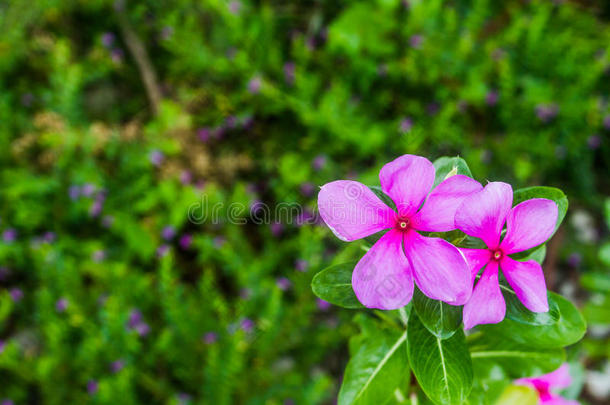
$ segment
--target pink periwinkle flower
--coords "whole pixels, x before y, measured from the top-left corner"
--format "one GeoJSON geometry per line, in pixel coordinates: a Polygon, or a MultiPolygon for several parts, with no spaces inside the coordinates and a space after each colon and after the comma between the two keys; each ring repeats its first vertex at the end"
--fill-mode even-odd
{"type": "Polygon", "coordinates": [[[322,218],[337,237],[344,241],[352,241],[363,238],[383,230],[389,230],[370,249],[357,264],[352,275],[352,286],[357,297],[362,304],[369,308],[396,309],[404,306],[411,300],[415,282],[421,291],[430,298],[456,305],[467,303],[473,290],[467,262],[457,248],[444,239],[419,235],[418,231],[429,232],[445,232],[455,229],[454,222],[455,211],[465,197],[483,188],[478,182],[466,176],[456,175],[447,178],[434,189],[435,169],[431,162],[423,157],[412,155],[404,155],[383,166],[379,175],[382,190],[395,202],[397,212],[387,206],[366,186],[355,181],[343,180],[335,181],[322,186],[318,196],[318,206],[322,218]]]}
{"type": "Polygon", "coordinates": [[[516,380],[514,384],[526,386],[533,388],[538,392],[539,398],[539,404],[556,405],[578,405],[579,402],[572,400],[566,399],[552,392],[551,389],[563,389],[569,387],[572,381],[569,371],[568,364],[564,363],[563,365],[553,372],[538,377],[528,378],[523,378],[516,380]]]}
{"type": "Polygon", "coordinates": [[[547,292],[542,268],[536,261],[530,260],[522,262],[512,259],[509,255],[527,250],[543,243],[553,234],[558,215],[557,205],[551,200],[539,198],[527,200],[512,208],[513,196],[512,186],[501,182],[491,182],[480,191],[465,198],[455,213],[455,226],[468,235],[482,239],[487,249],[460,249],[466,257],[471,269],[472,283],[480,269],[485,268],[481,277],[474,288],[472,296],[464,307],[463,316],[465,329],[469,329],[477,325],[501,322],[505,318],[506,305],[499,286],[498,271],[500,267],[509,284],[525,307],[534,312],[548,312],[547,292]],[[506,222],[506,234],[502,240],[501,233],[506,222]]]}

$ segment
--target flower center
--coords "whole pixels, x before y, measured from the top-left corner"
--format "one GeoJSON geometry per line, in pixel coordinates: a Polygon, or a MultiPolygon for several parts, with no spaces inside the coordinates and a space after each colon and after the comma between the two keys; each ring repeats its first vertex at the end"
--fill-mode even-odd
{"type": "Polygon", "coordinates": [[[398,217],[396,221],[396,228],[401,231],[405,231],[409,229],[410,225],[410,219],[405,217],[398,217]]]}
{"type": "Polygon", "coordinates": [[[499,261],[503,256],[503,252],[499,249],[492,252],[492,258],[497,261],[499,261]]]}

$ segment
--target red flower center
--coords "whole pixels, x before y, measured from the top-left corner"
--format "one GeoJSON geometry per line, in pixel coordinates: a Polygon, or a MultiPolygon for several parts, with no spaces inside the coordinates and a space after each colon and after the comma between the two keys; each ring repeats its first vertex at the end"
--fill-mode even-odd
{"type": "Polygon", "coordinates": [[[492,252],[492,258],[497,261],[501,260],[503,256],[503,252],[499,249],[498,249],[492,252]]]}
{"type": "Polygon", "coordinates": [[[403,232],[408,230],[410,226],[410,219],[406,217],[398,217],[396,221],[396,229],[403,232]]]}

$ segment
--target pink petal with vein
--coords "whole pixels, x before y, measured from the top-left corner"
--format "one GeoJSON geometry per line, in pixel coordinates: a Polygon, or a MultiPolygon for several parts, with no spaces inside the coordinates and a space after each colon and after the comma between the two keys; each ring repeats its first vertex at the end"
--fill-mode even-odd
{"type": "Polygon", "coordinates": [[[506,305],[499,286],[498,277],[498,264],[494,261],[490,261],[487,265],[475,287],[471,297],[464,307],[463,314],[464,327],[466,330],[480,324],[493,324],[501,322],[504,319],[506,311],[506,305]]]}
{"type": "Polygon", "coordinates": [[[523,202],[517,205],[512,209],[507,218],[507,232],[501,244],[502,249],[506,254],[510,254],[523,251],[535,247],[547,241],[551,236],[554,231],[558,215],[558,207],[554,201],[546,199],[532,199],[523,202]]]}
{"type": "Polygon", "coordinates": [[[412,297],[414,287],[411,270],[402,248],[402,234],[395,230],[391,230],[378,240],[356,265],[352,278],[352,285],[358,299],[365,307],[387,310],[398,309],[408,304],[412,297]]]}
{"type": "Polygon", "coordinates": [[[462,175],[454,175],[441,182],[430,194],[426,200],[421,210],[417,213],[413,219],[414,223],[414,228],[422,231],[435,232],[447,232],[455,229],[455,213],[460,204],[466,197],[475,192],[483,190],[480,183],[469,177],[462,175]]]}
{"type": "Polygon", "coordinates": [[[387,164],[381,169],[379,176],[382,190],[391,197],[397,207],[398,211],[401,215],[410,216],[417,211],[433,186],[435,175],[435,169],[431,162],[427,159],[419,156],[411,155],[404,155],[387,164]]]}
{"type": "Polygon", "coordinates": [[[515,292],[520,301],[532,312],[544,312],[548,311],[547,291],[543,272],[541,266],[533,260],[522,262],[516,261],[507,256],[502,259],[500,266],[506,279],[515,292]]]}
{"type": "Polygon", "coordinates": [[[404,245],[405,253],[413,271],[414,278],[417,285],[424,294],[430,298],[443,301],[453,305],[463,305],[470,297],[472,290],[472,284],[470,280],[470,270],[463,256],[456,247],[445,240],[439,238],[423,237],[415,231],[410,231],[404,235],[404,245]]]}
{"type": "Polygon", "coordinates": [[[489,262],[491,258],[491,252],[487,249],[474,249],[460,248],[459,250],[463,253],[469,266],[471,273],[471,279],[473,283],[476,276],[481,269],[489,262]]]}
{"type": "Polygon", "coordinates": [[[337,237],[344,241],[351,241],[360,239],[393,226],[395,216],[395,212],[381,201],[369,188],[359,182],[343,180],[338,180],[322,186],[318,196],[318,208],[322,218],[337,237]]]}

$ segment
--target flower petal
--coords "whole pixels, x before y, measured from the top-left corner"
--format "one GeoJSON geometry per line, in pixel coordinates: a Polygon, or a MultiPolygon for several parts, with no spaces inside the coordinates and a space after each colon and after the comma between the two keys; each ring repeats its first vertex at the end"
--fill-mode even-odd
{"type": "Polygon", "coordinates": [[[503,251],[508,254],[519,252],[535,247],[545,242],[554,232],[558,214],[558,208],[555,202],[551,200],[538,198],[525,201],[517,205],[512,209],[507,217],[507,232],[501,244],[503,251]]]}
{"type": "Polygon", "coordinates": [[[481,269],[489,262],[491,258],[491,252],[487,249],[475,249],[459,248],[459,249],[465,257],[470,269],[471,273],[471,280],[473,284],[475,279],[475,278],[479,271],[481,269]]]}
{"type": "Polygon", "coordinates": [[[501,262],[500,266],[506,279],[515,292],[520,301],[532,312],[545,312],[549,309],[548,305],[546,285],[543,272],[540,264],[533,260],[523,261],[525,262],[516,261],[505,255],[501,262]]]}
{"type": "Polygon", "coordinates": [[[483,190],[481,184],[475,180],[467,176],[461,175],[454,175],[441,182],[430,194],[426,200],[423,207],[413,218],[414,228],[422,231],[437,232],[447,232],[455,229],[455,212],[465,197],[471,194],[483,190]]]}
{"type": "Polygon", "coordinates": [[[367,307],[387,310],[398,309],[408,304],[412,297],[414,288],[410,266],[402,250],[402,236],[400,232],[392,229],[377,241],[356,265],[352,277],[352,285],[357,297],[361,303],[367,307]]]}
{"type": "Polygon", "coordinates": [[[359,182],[343,180],[338,180],[322,186],[318,196],[318,208],[322,218],[337,237],[344,241],[351,241],[365,237],[392,226],[396,213],[379,199],[369,188],[359,182]]]}
{"type": "Polygon", "coordinates": [[[411,155],[404,155],[387,164],[380,170],[380,181],[382,190],[392,198],[398,210],[401,215],[410,216],[417,211],[428,194],[434,183],[435,171],[433,164],[427,159],[419,156],[411,155]]]}
{"type": "Polygon", "coordinates": [[[475,287],[471,297],[464,307],[463,314],[464,328],[469,329],[480,324],[492,324],[501,322],[504,319],[506,311],[506,305],[499,286],[498,277],[498,264],[494,261],[490,261],[487,265],[475,287]]]}
{"type": "Polygon", "coordinates": [[[470,280],[470,271],[464,257],[457,248],[445,240],[439,238],[423,237],[415,231],[409,231],[404,236],[404,245],[405,253],[413,271],[415,282],[423,293],[430,298],[443,301],[453,305],[463,305],[471,295],[472,289],[472,284],[470,280]]]}
{"type": "Polygon", "coordinates": [[[485,242],[488,248],[495,249],[498,245],[503,225],[512,205],[513,193],[510,185],[502,182],[490,182],[480,191],[472,194],[465,198],[456,212],[455,219],[455,223],[456,227],[471,236],[480,238],[485,242]]]}

